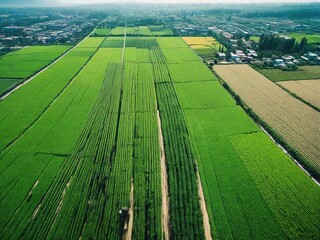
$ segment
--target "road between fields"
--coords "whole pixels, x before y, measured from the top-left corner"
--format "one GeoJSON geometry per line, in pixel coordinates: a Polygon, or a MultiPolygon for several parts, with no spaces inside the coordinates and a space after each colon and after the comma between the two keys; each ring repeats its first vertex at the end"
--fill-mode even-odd
{"type": "Polygon", "coordinates": [[[198,188],[198,192],[200,204],[201,209],[203,218],[203,222],[205,237],[206,240],[212,240],[211,232],[211,228],[209,219],[207,210],[202,186],[201,182],[200,173],[199,175],[198,165],[195,166],[197,166],[197,170],[198,188]]]}
{"type": "Polygon", "coordinates": [[[127,24],[125,24],[124,37],[123,47],[122,54],[122,58],[121,62],[123,65],[124,61],[125,50],[126,42],[126,30],[127,32],[126,27],[127,24]]]}
{"type": "Polygon", "coordinates": [[[133,178],[131,178],[131,184],[130,197],[130,201],[129,216],[129,220],[126,232],[125,233],[123,236],[123,240],[131,240],[132,238],[133,221],[133,209],[134,205],[133,196],[133,178]]]}
{"type": "Polygon", "coordinates": [[[167,173],[165,156],[164,145],[163,136],[162,132],[160,114],[158,109],[157,114],[158,121],[159,135],[160,152],[161,168],[161,177],[162,197],[162,232],[164,232],[165,236],[165,240],[169,240],[170,233],[169,228],[169,202],[168,181],[168,177],[167,173]]]}

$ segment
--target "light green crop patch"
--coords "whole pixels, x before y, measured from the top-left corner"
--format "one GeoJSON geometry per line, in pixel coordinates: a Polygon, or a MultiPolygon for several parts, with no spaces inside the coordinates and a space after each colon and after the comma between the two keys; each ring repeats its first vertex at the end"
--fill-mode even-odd
{"type": "Polygon", "coordinates": [[[35,73],[51,63],[69,49],[71,48],[71,46],[59,45],[55,45],[53,46],[30,46],[14,52],[9,53],[0,57],[0,78],[21,78],[23,79],[29,77],[35,73]]]}

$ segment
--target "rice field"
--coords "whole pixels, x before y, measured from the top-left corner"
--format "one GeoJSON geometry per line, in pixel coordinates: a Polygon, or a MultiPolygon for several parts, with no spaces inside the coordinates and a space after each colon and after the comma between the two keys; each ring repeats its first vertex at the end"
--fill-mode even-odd
{"type": "Polygon", "coordinates": [[[0,102],[0,110],[4,117],[0,118],[0,239],[165,239],[169,233],[170,239],[205,239],[205,229],[215,239],[313,239],[320,234],[318,230],[320,209],[318,205],[320,194],[318,186],[277,147],[245,113],[219,82],[217,77],[204,65],[196,54],[180,37],[154,37],[162,32],[171,33],[162,26],[126,28],[116,27],[107,38],[99,37],[87,38],[61,59],[15,92],[0,102]],[[199,192],[198,173],[200,174],[210,226],[204,224],[199,192]],[[130,215],[128,221],[120,218],[119,209],[127,207],[130,215]],[[163,194],[168,191],[168,205],[164,206],[163,194]],[[121,36],[124,31],[131,32],[132,36],[121,36]],[[163,218],[164,209],[168,211],[169,218],[163,218]],[[142,35],[148,31],[153,33],[148,37],[142,35]],[[163,167],[168,175],[163,176],[163,167]],[[160,164],[164,156],[164,166],[160,164]]]}
{"type": "Polygon", "coordinates": [[[26,78],[32,75],[36,72],[40,70],[47,65],[57,58],[69,49],[72,46],[55,45],[57,46],[29,46],[20,50],[15,51],[2,56],[0,56],[0,78],[26,78]]]}
{"type": "Polygon", "coordinates": [[[6,92],[6,91],[15,86],[22,81],[23,81],[22,79],[6,78],[0,78],[0,96],[6,92]]]}

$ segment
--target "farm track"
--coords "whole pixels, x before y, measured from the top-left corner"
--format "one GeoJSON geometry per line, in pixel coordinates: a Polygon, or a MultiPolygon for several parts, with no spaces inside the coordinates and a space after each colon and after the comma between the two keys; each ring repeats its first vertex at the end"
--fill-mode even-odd
{"type": "Polygon", "coordinates": [[[162,130],[161,124],[161,120],[159,111],[157,111],[158,124],[159,132],[160,153],[161,165],[161,179],[162,199],[162,230],[164,233],[164,238],[165,240],[169,240],[170,238],[170,227],[169,203],[169,199],[168,180],[168,176],[166,166],[165,152],[164,145],[162,130]]]}
{"type": "Polygon", "coordinates": [[[198,165],[197,167],[198,187],[198,191],[200,204],[203,218],[204,231],[206,240],[212,240],[211,229],[210,222],[207,210],[204,194],[203,190],[200,176],[198,168],[198,165]]]}
{"type": "Polygon", "coordinates": [[[255,112],[290,145],[297,150],[299,154],[303,156],[309,164],[311,164],[319,173],[320,165],[320,148],[319,141],[320,130],[318,126],[320,119],[320,113],[303,103],[257,72],[253,69],[246,65],[231,65],[229,66],[215,66],[214,70],[218,73],[243,100],[255,112]]]}
{"type": "Polygon", "coordinates": [[[155,48],[152,53],[154,61],[155,83],[158,103],[164,140],[166,158],[166,162],[168,173],[169,186],[170,222],[170,237],[174,239],[204,239],[204,234],[203,225],[199,201],[198,192],[197,177],[195,167],[195,159],[193,154],[183,113],[178,101],[170,74],[167,66],[165,57],[159,48],[155,48]],[[180,216],[186,216],[183,218],[180,216]]]}

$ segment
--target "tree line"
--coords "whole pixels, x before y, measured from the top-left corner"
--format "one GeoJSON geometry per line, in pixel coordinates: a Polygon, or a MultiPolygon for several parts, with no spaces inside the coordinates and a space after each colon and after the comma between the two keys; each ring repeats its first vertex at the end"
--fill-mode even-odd
{"type": "Polygon", "coordinates": [[[299,43],[295,38],[287,39],[286,39],[274,34],[263,34],[260,36],[259,45],[259,50],[273,50],[282,52],[287,53],[299,52],[304,51],[304,50],[307,45],[308,40],[305,36],[299,43]]]}

